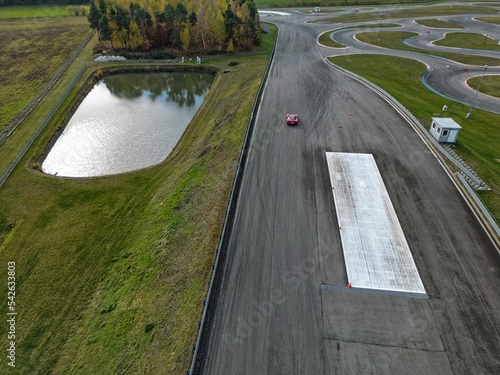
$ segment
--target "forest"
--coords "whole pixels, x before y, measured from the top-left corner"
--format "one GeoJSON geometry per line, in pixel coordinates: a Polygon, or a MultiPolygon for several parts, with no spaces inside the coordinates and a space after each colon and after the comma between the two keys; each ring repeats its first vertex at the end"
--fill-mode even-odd
{"type": "Polygon", "coordinates": [[[253,0],[188,0],[184,1],[172,0],[92,0],[87,17],[91,28],[96,29],[101,41],[110,41],[113,49],[117,48],[135,51],[146,51],[170,49],[180,51],[197,51],[202,52],[248,50],[260,43],[259,15],[253,0]]]}

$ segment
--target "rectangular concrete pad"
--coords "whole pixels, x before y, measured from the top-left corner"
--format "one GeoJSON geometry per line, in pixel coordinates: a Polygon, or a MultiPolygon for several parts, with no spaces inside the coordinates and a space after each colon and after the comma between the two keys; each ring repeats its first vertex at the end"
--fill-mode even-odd
{"type": "Polygon", "coordinates": [[[426,375],[453,375],[453,373],[446,352],[439,352],[425,351],[393,347],[387,347],[358,343],[344,342],[325,340],[325,375],[354,374],[370,374],[399,375],[403,374],[426,375]]]}
{"type": "Polygon", "coordinates": [[[338,220],[348,279],[353,287],[400,291],[425,294],[425,290],[402,229],[372,154],[362,154],[327,152],[326,157],[330,175],[332,189],[338,220]]]}

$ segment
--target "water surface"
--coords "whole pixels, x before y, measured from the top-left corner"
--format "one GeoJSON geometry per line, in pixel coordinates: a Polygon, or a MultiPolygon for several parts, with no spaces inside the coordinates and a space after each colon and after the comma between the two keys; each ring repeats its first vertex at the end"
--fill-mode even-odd
{"type": "Polygon", "coordinates": [[[127,172],[151,166],[163,162],[173,149],[204,99],[213,80],[213,76],[209,74],[189,73],[132,73],[108,76],[99,81],[83,101],[44,161],[42,167],[43,172],[60,176],[81,177],[100,176],[127,172]]]}

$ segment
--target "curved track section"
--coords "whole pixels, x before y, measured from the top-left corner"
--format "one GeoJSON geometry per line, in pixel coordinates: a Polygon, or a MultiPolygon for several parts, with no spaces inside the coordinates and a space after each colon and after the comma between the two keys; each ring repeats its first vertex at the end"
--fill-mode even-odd
{"type": "MultiPolygon", "coordinates": [[[[500,26],[475,20],[479,15],[462,16],[446,16],[437,18],[467,29],[448,29],[430,28],[419,24],[413,21],[420,19],[436,18],[438,17],[421,17],[405,19],[396,19],[384,20],[384,22],[400,24],[402,26],[383,29],[376,27],[370,28],[370,24],[376,23],[376,21],[359,24],[349,24],[350,29],[345,29],[347,24],[332,28],[332,39],[348,47],[340,49],[321,47],[323,56],[337,56],[349,54],[381,54],[413,59],[423,63],[429,68],[423,80],[430,89],[446,98],[468,105],[472,105],[476,91],[465,84],[468,79],[483,74],[483,68],[464,64],[440,57],[422,53],[388,49],[363,43],[356,39],[356,34],[363,32],[377,32],[404,31],[418,33],[418,36],[409,38],[404,42],[410,46],[424,50],[497,58],[500,64],[500,52],[494,51],[477,50],[465,48],[452,48],[435,45],[434,42],[444,38],[446,34],[454,32],[467,33],[473,33],[485,35],[498,35],[500,31],[500,26]]],[[[500,114],[500,99],[479,93],[475,102],[475,107],[500,114]]],[[[500,75],[500,66],[493,66],[488,68],[487,74],[494,75],[500,75]]]]}

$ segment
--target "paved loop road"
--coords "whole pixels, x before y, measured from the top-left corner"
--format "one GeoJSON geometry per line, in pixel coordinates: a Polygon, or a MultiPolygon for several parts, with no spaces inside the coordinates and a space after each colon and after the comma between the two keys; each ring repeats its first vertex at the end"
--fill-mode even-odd
{"type": "Polygon", "coordinates": [[[494,248],[444,170],[411,127],[386,103],[371,91],[325,63],[315,41],[318,27],[304,24],[304,16],[293,14],[274,18],[280,27],[275,56],[257,118],[241,192],[220,295],[203,370],[203,374],[500,374],[500,342],[500,265],[494,248]],[[347,281],[325,156],[324,151],[362,152],[373,154],[402,226],[429,298],[425,299],[361,293],[345,288],[347,281]],[[286,127],[284,114],[296,111],[302,117],[298,127],[286,127]]]}
{"type": "MultiPolygon", "coordinates": [[[[348,47],[346,48],[331,48],[321,47],[322,56],[337,56],[351,54],[380,54],[415,59],[425,64],[428,68],[428,73],[425,78],[426,84],[439,94],[452,100],[468,105],[472,105],[476,92],[476,87],[470,88],[466,83],[467,79],[481,75],[484,71],[482,67],[459,63],[443,58],[422,53],[388,49],[360,42],[356,38],[356,34],[366,32],[382,32],[401,31],[418,33],[419,35],[409,38],[405,42],[410,46],[425,50],[467,55],[482,56],[498,59],[498,66],[489,67],[485,74],[500,75],[500,51],[478,50],[465,48],[455,48],[440,46],[434,43],[450,33],[474,33],[492,36],[498,39],[500,35],[500,25],[474,20],[480,15],[459,15],[461,16],[425,17],[407,18],[345,24],[315,25],[318,30],[324,31],[332,29],[336,41],[348,47]],[[437,18],[464,28],[446,29],[428,28],[413,21],[415,20],[437,18]],[[370,24],[378,24],[380,23],[400,24],[400,27],[380,28],[374,26],[370,28],[370,24]]],[[[500,114],[500,99],[478,93],[474,107],[500,114]]]]}

